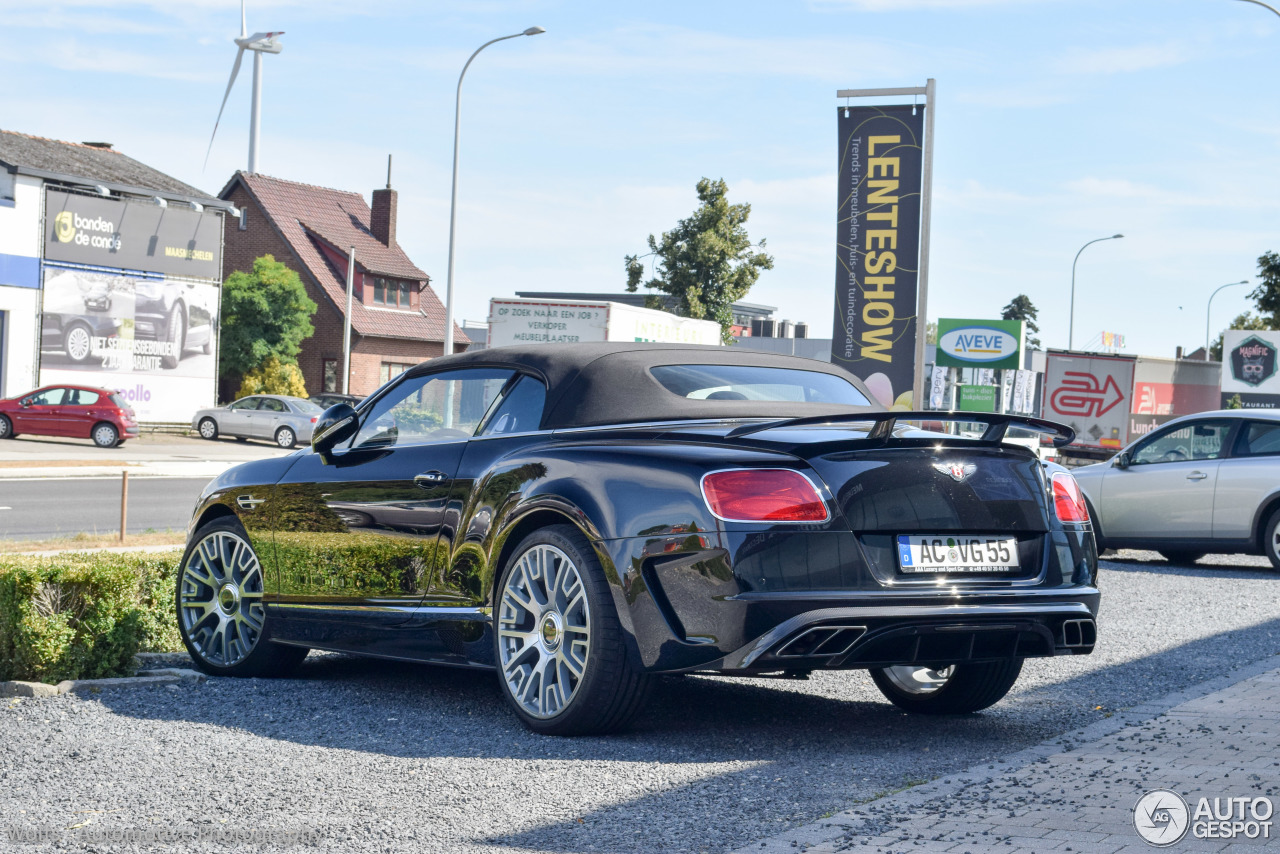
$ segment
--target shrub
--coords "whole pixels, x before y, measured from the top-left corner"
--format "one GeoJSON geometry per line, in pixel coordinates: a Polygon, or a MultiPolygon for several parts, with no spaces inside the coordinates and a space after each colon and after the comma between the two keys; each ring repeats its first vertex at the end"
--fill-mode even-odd
{"type": "Polygon", "coordinates": [[[307,394],[302,373],[296,364],[281,362],[276,356],[269,356],[259,366],[244,375],[241,386],[236,395],[236,399],[255,394],[273,394],[307,398],[307,394]]]}
{"type": "Polygon", "coordinates": [[[183,649],[173,613],[173,597],[180,552],[156,554],[75,553],[48,557],[22,556],[0,557],[0,679],[57,682],[65,679],[96,678],[129,675],[135,653],[142,651],[177,651],[183,649]]]}

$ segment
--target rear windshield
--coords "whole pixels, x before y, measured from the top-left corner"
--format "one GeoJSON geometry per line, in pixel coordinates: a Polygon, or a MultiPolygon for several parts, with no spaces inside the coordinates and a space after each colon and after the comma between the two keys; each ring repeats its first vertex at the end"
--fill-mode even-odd
{"type": "Polygon", "coordinates": [[[864,406],[870,405],[868,399],[850,382],[831,374],[797,369],[735,365],[672,365],[652,367],[649,371],[663,387],[674,394],[690,399],[810,402],[864,406]]]}
{"type": "Polygon", "coordinates": [[[317,414],[322,413],[324,409],[311,401],[298,398],[290,398],[290,402],[300,413],[307,414],[317,414]]]}
{"type": "Polygon", "coordinates": [[[129,408],[128,404],[122,396],[118,393],[114,393],[109,396],[110,401],[120,409],[124,410],[129,408]]]}

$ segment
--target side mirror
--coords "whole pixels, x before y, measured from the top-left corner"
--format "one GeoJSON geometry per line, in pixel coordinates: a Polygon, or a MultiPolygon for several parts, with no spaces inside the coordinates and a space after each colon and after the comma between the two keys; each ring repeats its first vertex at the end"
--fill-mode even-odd
{"type": "Polygon", "coordinates": [[[1115,466],[1122,469],[1130,466],[1131,460],[1129,453],[1126,451],[1122,451],[1115,457],[1115,466]]]}
{"type": "Polygon", "coordinates": [[[350,438],[357,432],[359,424],[358,416],[354,408],[345,403],[339,403],[324,411],[317,421],[313,432],[312,449],[318,454],[325,455],[338,444],[350,438]]]}
{"type": "Polygon", "coordinates": [[[21,400],[19,405],[26,408],[32,405],[32,398],[25,398],[21,400]]]}

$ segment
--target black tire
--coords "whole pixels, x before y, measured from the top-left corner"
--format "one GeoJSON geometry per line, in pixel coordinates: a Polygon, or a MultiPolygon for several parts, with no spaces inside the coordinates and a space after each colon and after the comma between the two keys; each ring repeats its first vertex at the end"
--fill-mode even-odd
{"type": "Polygon", "coordinates": [[[113,448],[120,444],[119,433],[118,429],[113,425],[107,422],[99,422],[92,427],[91,434],[92,441],[99,447],[106,448],[113,448]]]}
{"type": "Polygon", "coordinates": [[[1189,564],[1194,563],[1201,558],[1205,556],[1208,552],[1175,550],[1162,549],[1158,551],[1169,563],[1178,564],[1189,564]]]}
{"type": "MultiPolygon", "coordinates": [[[[499,690],[515,713],[530,730],[544,735],[572,736],[613,732],[625,727],[642,707],[653,680],[632,662],[603,569],[585,537],[570,524],[542,528],[525,537],[513,551],[501,572],[495,594],[494,620],[495,660],[498,664],[499,690]],[[533,645],[542,643],[543,632],[513,655],[499,631],[503,625],[517,625],[517,612],[504,595],[523,557],[541,547],[560,551],[570,561],[580,581],[587,608],[578,612],[587,614],[587,649],[581,673],[562,708],[542,716],[531,714],[516,695],[508,675],[524,669],[518,666],[526,649],[538,653],[533,645]]],[[[538,706],[543,704],[544,685],[539,675],[538,706]]],[[[558,635],[565,640],[564,650],[572,651],[569,632],[558,635]]],[[[522,681],[522,685],[532,680],[532,671],[522,681]]],[[[557,691],[561,682],[561,671],[557,671],[557,691]]],[[[549,617],[544,609],[543,623],[549,617]]],[[[520,617],[532,616],[528,611],[520,617]]]]}
{"type": "Polygon", "coordinates": [[[292,428],[286,426],[278,428],[274,437],[276,443],[280,448],[290,449],[296,446],[296,434],[292,428]]]}
{"type": "Polygon", "coordinates": [[[1016,658],[1003,661],[962,664],[955,664],[950,675],[937,689],[916,693],[905,690],[896,683],[888,669],[874,669],[870,671],[873,681],[885,697],[898,707],[908,712],[924,714],[962,714],[976,712],[989,707],[1003,698],[1016,682],[1021,670],[1023,659],[1016,658]]]}
{"type": "Polygon", "coordinates": [[[208,440],[215,440],[218,436],[219,431],[216,421],[211,417],[205,417],[198,422],[197,429],[201,437],[208,440]]]}
{"type": "Polygon", "coordinates": [[[12,423],[5,415],[0,415],[0,439],[12,439],[17,435],[13,432],[12,423]]]}
{"type": "Polygon", "coordinates": [[[1261,544],[1264,552],[1272,564],[1273,569],[1280,570],[1280,508],[1276,508],[1268,518],[1263,528],[1261,544]]]}
{"type": "Polygon", "coordinates": [[[1094,506],[1086,495],[1085,501],[1095,539],[1095,543],[1097,550],[1100,554],[1104,551],[1108,550],[1100,522],[1100,518],[1094,506]]]}
{"type": "Polygon", "coordinates": [[[91,344],[93,335],[92,329],[85,322],[77,321],[68,325],[63,331],[63,348],[72,363],[81,364],[89,361],[92,356],[92,348],[91,344]]]}
{"type": "Polygon", "coordinates": [[[247,442],[247,437],[239,436],[235,436],[237,437],[234,437],[237,442],[247,442]]]}
{"type": "Polygon", "coordinates": [[[177,367],[181,359],[185,346],[187,334],[187,322],[185,309],[183,303],[176,302],[169,313],[165,329],[165,337],[164,342],[173,344],[175,348],[174,354],[161,356],[161,366],[165,369],[173,369],[177,367]]]}
{"type": "Polygon", "coordinates": [[[200,527],[190,539],[180,564],[175,590],[175,609],[179,631],[185,646],[198,668],[210,675],[244,677],[279,677],[289,674],[308,654],[306,648],[273,643],[271,639],[271,618],[261,606],[263,571],[244,529],[234,518],[222,517],[200,527]],[[223,631],[219,642],[210,617],[216,618],[223,631]],[[237,548],[247,549],[251,562],[244,560],[245,552],[240,551],[241,561],[233,560],[237,548]],[[224,597],[221,593],[228,586],[235,587],[234,593],[224,597]],[[204,601],[214,604],[214,610],[201,609],[204,601]],[[256,567],[256,575],[243,569],[251,564],[256,567]],[[255,623],[261,628],[244,630],[255,623]],[[233,631],[225,630],[228,623],[234,627],[233,631]]]}

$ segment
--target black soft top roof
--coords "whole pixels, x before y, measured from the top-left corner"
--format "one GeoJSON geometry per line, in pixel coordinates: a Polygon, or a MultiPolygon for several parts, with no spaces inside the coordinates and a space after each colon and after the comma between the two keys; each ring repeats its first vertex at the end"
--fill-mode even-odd
{"type": "Polygon", "coordinates": [[[516,369],[538,376],[547,384],[548,392],[541,428],[552,429],[650,421],[733,418],[793,417],[883,410],[859,379],[830,364],[809,359],[757,351],[693,345],[615,342],[583,344],[545,344],[484,349],[434,359],[410,369],[409,376],[462,367],[492,367],[516,369]],[[812,371],[838,377],[854,385],[872,404],[864,407],[813,403],[748,400],[701,400],[686,398],[665,389],[647,370],[658,365],[713,365],[744,365],[812,371]]]}

